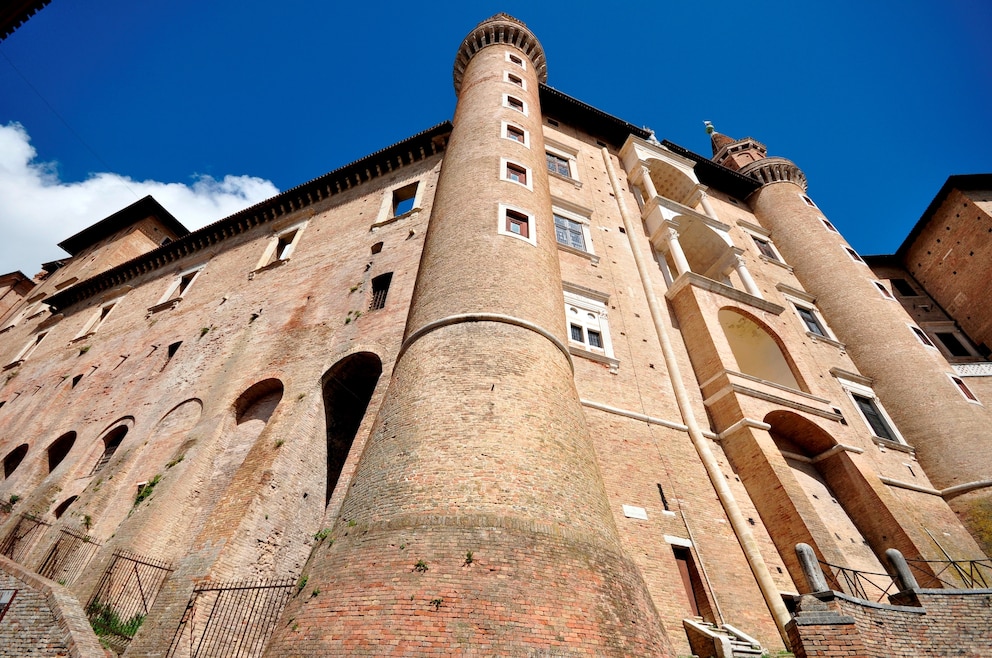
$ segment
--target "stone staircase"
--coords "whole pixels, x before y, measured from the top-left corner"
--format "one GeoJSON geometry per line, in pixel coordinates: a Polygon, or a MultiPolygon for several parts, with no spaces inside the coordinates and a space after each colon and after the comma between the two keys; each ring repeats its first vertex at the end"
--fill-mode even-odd
{"type": "Polygon", "coordinates": [[[768,651],[762,648],[758,641],[739,630],[729,624],[717,625],[698,618],[684,619],[683,623],[694,655],[700,658],[756,658],[769,655],[768,651]]]}

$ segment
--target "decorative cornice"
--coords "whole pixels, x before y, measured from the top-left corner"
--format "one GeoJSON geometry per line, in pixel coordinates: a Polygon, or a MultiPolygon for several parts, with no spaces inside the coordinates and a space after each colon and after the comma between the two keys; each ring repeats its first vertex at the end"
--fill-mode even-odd
{"type": "Polygon", "coordinates": [[[355,188],[413,163],[424,160],[444,151],[452,128],[451,122],[444,122],[403,141],[388,147],[193,232],[183,237],[52,295],[45,301],[55,313],[92,296],[122,285],[143,274],[164,267],[189,255],[202,251],[249,230],[355,188]]]}
{"type": "Polygon", "coordinates": [[[464,39],[456,55],[453,73],[453,81],[456,94],[459,93],[464,73],[472,57],[485,47],[500,44],[513,45],[524,53],[530,60],[535,69],[540,83],[547,83],[547,66],[544,50],[534,34],[519,20],[505,13],[499,13],[482,22],[464,39]]]}
{"type": "Polygon", "coordinates": [[[785,181],[797,184],[805,191],[807,187],[807,181],[803,172],[792,162],[786,158],[776,157],[767,157],[740,168],[740,173],[757,181],[763,185],[771,183],[785,181]]]}

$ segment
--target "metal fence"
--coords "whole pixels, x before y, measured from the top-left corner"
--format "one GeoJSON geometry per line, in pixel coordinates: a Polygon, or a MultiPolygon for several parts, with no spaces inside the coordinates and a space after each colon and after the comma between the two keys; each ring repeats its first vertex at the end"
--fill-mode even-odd
{"type": "Polygon", "coordinates": [[[21,514],[17,523],[4,539],[0,549],[0,553],[14,561],[23,564],[23,560],[38,539],[51,524],[29,514],[21,514]]]}
{"type": "Polygon", "coordinates": [[[38,570],[39,575],[57,582],[62,585],[68,585],[75,581],[100,545],[97,541],[80,530],[64,526],[58,528],[59,534],[49,549],[41,566],[38,570]]]}
{"type": "MultiPolygon", "coordinates": [[[[915,573],[918,580],[928,581],[935,577],[943,587],[958,589],[987,589],[992,588],[992,559],[987,558],[980,560],[952,560],[930,561],[906,559],[907,563],[915,573]]],[[[925,587],[929,586],[920,582],[925,587]]]]}
{"type": "Polygon", "coordinates": [[[828,578],[833,577],[840,591],[856,598],[878,603],[898,590],[890,574],[861,571],[835,565],[820,561],[821,566],[826,567],[825,574],[828,578]]]}
{"type": "Polygon", "coordinates": [[[188,604],[166,658],[254,658],[261,655],[279,617],[295,588],[295,579],[249,581],[196,587],[188,604]]]}
{"type": "Polygon", "coordinates": [[[87,605],[86,610],[94,630],[104,643],[119,654],[124,652],[143,622],[156,596],[174,567],[170,564],[125,551],[118,551],[113,554],[111,562],[102,577],[99,586],[87,605]]]}

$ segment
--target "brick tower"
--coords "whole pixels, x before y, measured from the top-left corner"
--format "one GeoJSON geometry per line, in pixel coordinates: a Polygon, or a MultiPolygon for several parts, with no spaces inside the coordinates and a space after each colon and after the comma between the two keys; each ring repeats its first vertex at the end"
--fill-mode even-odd
{"type": "Polygon", "coordinates": [[[444,654],[517,655],[672,655],[638,570],[622,551],[574,383],[563,314],[563,299],[543,141],[539,86],[547,77],[544,52],[534,35],[518,20],[501,13],[479,24],[463,42],[455,61],[454,82],[458,100],[453,129],[439,182],[403,343],[386,396],[332,533],[311,555],[300,593],[288,607],[267,655],[395,655],[408,655],[414,646],[444,654]]]}
{"type": "MultiPolygon", "coordinates": [[[[992,522],[989,517],[992,497],[989,475],[992,466],[992,436],[988,431],[992,418],[987,407],[964,398],[951,378],[953,369],[868,266],[826,219],[823,213],[806,193],[806,178],[794,163],[782,157],[767,157],[765,147],[751,138],[733,140],[717,133],[711,133],[715,161],[763,183],[747,200],[761,223],[772,231],[776,244],[806,290],[811,293],[862,373],[873,381],[872,386],[906,441],[915,448],[917,457],[934,484],[987,553],[992,549],[992,522]]],[[[952,555],[962,560],[977,557],[972,555],[952,555]]]]}

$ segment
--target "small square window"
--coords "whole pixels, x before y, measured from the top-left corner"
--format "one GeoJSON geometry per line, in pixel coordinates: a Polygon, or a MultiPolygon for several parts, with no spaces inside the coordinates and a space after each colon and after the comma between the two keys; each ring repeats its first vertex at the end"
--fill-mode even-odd
{"type": "Polygon", "coordinates": [[[522,88],[524,88],[524,82],[522,78],[516,75],[506,72],[505,80],[510,83],[522,88]]]}
{"type": "Polygon", "coordinates": [[[525,113],[525,105],[523,101],[511,96],[506,96],[506,105],[511,109],[521,112],[525,113]]]}
{"type": "Polygon", "coordinates": [[[971,402],[980,403],[977,398],[961,378],[952,375],[948,375],[959,391],[965,398],[971,402]]]}
{"type": "Polygon", "coordinates": [[[522,144],[526,144],[526,135],[524,130],[515,126],[507,125],[506,128],[506,138],[522,144]]]}
{"type": "Polygon", "coordinates": [[[510,53],[505,54],[508,61],[522,68],[525,68],[524,60],[520,57],[510,53]]]}
{"type": "Polygon", "coordinates": [[[552,173],[571,178],[571,173],[570,164],[568,159],[553,153],[547,152],[546,157],[548,170],[552,173]]]}
{"type": "Polygon", "coordinates": [[[602,335],[599,331],[588,329],[587,332],[588,340],[588,344],[592,347],[598,349],[602,349],[603,347],[602,335]]]}
{"type": "Polygon", "coordinates": [[[508,209],[506,212],[506,231],[515,235],[518,235],[524,238],[529,238],[530,234],[530,218],[526,215],[522,213],[508,209]]]}
{"type": "Polygon", "coordinates": [[[372,279],[372,293],[369,308],[370,311],[378,310],[385,307],[387,297],[393,274],[392,272],[380,275],[372,279]]]}
{"type": "Polygon", "coordinates": [[[768,240],[753,235],[751,236],[761,255],[771,260],[780,261],[777,254],[768,240]]]}
{"type": "Polygon", "coordinates": [[[525,168],[512,163],[506,163],[505,175],[507,180],[527,186],[527,172],[525,168]]]}
{"type": "Polygon", "coordinates": [[[407,213],[414,209],[418,184],[414,183],[392,191],[392,203],[391,207],[392,217],[398,217],[407,213]]]}

